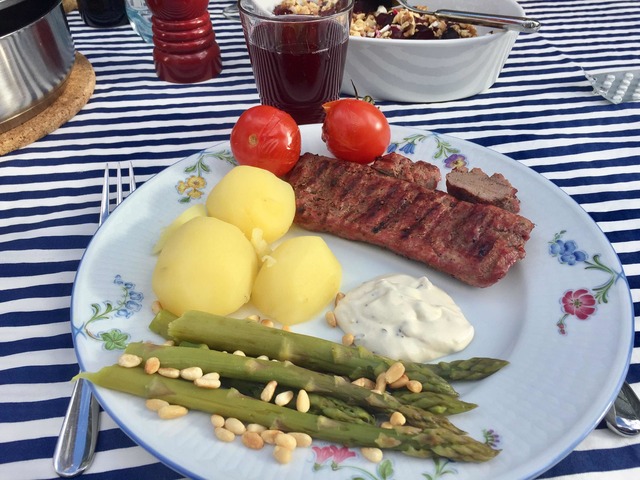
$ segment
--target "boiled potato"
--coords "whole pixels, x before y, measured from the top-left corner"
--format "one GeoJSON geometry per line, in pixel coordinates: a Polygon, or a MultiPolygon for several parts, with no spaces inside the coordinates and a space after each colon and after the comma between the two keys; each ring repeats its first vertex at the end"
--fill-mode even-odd
{"type": "Polygon", "coordinates": [[[342,272],[341,265],[322,238],[317,236],[301,236],[288,239],[276,247],[268,259],[264,262],[257,275],[252,293],[252,303],[264,314],[285,325],[291,325],[310,320],[332,301],[340,288],[342,272]]]}
{"type": "Polygon", "coordinates": [[[177,228],[193,218],[200,216],[207,216],[207,210],[205,205],[201,204],[197,204],[192,206],[180,214],[170,225],[163,229],[159,238],[155,245],[154,245],[152,253],[159,253],[163,248],[166,241],[177,228]]]}
{"type": "Polygon", "coordinates": [[[237,226],[251,240],[254,228],[262,230],[262,236],[267,243],[271,243],[283,236],[288,230],[292,224],[296,208],[294,191],[290,184],[280,179],[272,173],[260,168],[248,166],[236,166],[214,186],[207,199],[206,205],[209,215],[237,226]]]}
{"type": "Polygon", "coordinates": [[[199,216],[190,220],[175,230],[167,240],[158,257],[152,278],[152,288],[162,306],[176,315],[181,315],[188,310],[198,310],[220,315],[226,315],[233,312],[246,303],[249,299],[258,268],[258,261],[251,243],[237,227],[212,217],[199,216]]]}

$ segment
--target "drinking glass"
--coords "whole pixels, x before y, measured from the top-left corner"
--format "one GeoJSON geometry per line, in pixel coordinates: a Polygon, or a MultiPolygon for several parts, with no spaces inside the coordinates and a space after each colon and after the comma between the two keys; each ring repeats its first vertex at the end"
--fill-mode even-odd
{"type": "Polygon", "coordinates": [[[125,5],[126,12],[130,23],[134,31],[146,42],[152,44],[153,42],[152,26],[151,19],[152,15],[147,5],[145,0],[126,0],[125,5]]]}
{"type": "Polygon", "coordinates": [[[223,8],[222,12],[225,17],[230,20],[239,20],[239,11],[237,3],[233,3],[233,4],[223,8]]]}
{"type": "Polygon", "coordinates": [[[339,0],[332,12],[320,16],[312,15],[275,15],[262,9],[260,0],[239,0],[240,16],[261,103],[276,107],[289,113],[299,124],[320,123],[324,118],[323,104],[339,98],[348,44],[351,12],[354,0],[339,0]]]}

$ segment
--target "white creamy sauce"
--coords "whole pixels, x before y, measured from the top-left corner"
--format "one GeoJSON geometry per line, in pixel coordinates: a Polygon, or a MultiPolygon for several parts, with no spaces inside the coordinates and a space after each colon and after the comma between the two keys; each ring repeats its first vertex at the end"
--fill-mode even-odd
{"type": "Polygon", "coordinates": [[[435,286],[425,277],[417,278],[402,274],[381,277],[369,281],[349,292],[338,303],[334,311],[339,326],[344,332],[354,334],[356,345],[361,345],[378,354],[397,359],[418,362],[426,362],[436,358],[460,351],[470,343],[474,335],[474,328],[467,320],[461,310],[447,293],[435,286]]]}

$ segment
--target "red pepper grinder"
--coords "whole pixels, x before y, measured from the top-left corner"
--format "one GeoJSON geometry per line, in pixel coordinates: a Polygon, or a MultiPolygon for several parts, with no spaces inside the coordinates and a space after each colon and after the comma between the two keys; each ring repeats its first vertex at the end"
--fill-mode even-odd
{"type": "Polygon", "coordinates": [[[146,0],[152,15],[152,25],[154,49],[153,55],[158,77],[163,80],[175,83],[192,83],[204,81],[215,77],[220,73],[222,66],[219,46],[215,40],[215,36],[208,10],[208,0],[146,0]]]}

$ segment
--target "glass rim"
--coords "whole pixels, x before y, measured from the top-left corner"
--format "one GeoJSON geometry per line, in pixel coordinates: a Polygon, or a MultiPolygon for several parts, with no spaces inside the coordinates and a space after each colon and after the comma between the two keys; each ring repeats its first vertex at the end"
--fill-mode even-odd
{"type": "Polygon", "coordinates": [[[254,11],[250,11],[243,7],[243,0],[237,0],[237,4],[239,12],[250,17],[275,23],[314,23],[326,21],[349,12],[353,7],[355,0],[338,0],[344,2],[344,7],[330,15],[321,16],[319,15],[301,14],[279,15],[265,15],[254,11]]]}

